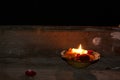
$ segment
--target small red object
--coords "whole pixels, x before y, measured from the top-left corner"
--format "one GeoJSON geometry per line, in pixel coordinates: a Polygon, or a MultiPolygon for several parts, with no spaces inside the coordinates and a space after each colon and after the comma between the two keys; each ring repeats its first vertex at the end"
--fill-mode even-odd
{"type": "Polygon", "coordinates": [[[88,50],[88,54],[92,55],[93,51],[94,50],[88,50]]]}
{"type": "Polygon", "coordinates": [[[80,61],[83,62],[87,62],[91,59],[90,58],[87,54],[82,54],[79,58],[80,61]]]}
{"type": "Polygon", "coordinates": [[[34,77],[36,74],[36,72],[30,69],[29,68],[26,72],[25,70],[25,74],[30,77],[34,77]]]}
{"type": "Polygon", "coordinates": [[[77,54],[76,57],[76,59],[79,59],[80,55],[81,54],[77,54]]]}

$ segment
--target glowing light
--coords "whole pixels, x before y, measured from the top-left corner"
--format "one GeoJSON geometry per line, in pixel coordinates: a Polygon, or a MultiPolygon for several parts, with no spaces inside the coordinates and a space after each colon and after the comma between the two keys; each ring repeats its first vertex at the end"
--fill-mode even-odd
{"type": "Polygon", "coordinates": [[[87,54],[88,51],[83,49],[82,50],[81,43],[78,48],[79,49],[73,48],[72,51],[73,53],[82,54],[87,54]]]}

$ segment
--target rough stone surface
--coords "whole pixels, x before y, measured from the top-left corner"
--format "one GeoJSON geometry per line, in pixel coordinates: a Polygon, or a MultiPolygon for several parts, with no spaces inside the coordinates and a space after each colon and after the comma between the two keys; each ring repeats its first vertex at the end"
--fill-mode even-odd
{"type": "Polygon", "coordinates": [[[25,30],[15,30],[7,29],[9,30],[0,31],[0,51],[1,57],[8,57],[6,56],[17,57],[24,56],[29,54],[29,56],[37,55],[45,53],[53,52],[54,53],[60,50],[67,49],[71,47],[75,47],[75,48],[79,46],[79,44],[82,44],[83,48],[86,49],[91,49],[95,50],[99,52],[103,55],[109,55],[109,54],[113,55],[120,54],[118,50],[117,50],[120,46],[119,46],[120,40],[115,38],[115,40],[111,34],[112,33],[116,31],[106,31],[108,30],[100,31],[93,31],[75,30],[45,30],[41,29],[25,30]],[[92,42],[95,37],[100,37],[101,39],[101,43],[98,45],[94,45],[93,42],[92,42]],[[117,51],[117,54],[116,52],[117,51]]]}
{"type": "Polygon", "coordinates": [[[81,28],[80,30],[74,29],[69,29],[71,28],[66,29],[62,28],[63,29],[48,28],[50,27],[42,28],[36,27],[29,29],[17,28],[13,28],[7,27],[9,28],[1,28],[0,31],[0,80],[30,80],[30,78],[26,77],[24,72],[28,69],[32,69],[36,71],[38,73],[37,74],[34,78],[34,80],[85,80],[120,80],[119,73],[120,75],[120,53],[119,48],[120,48],[119,44],[120,42],[118,37],[116,38],[112,38],[114,37],[110,34],[116,31],[118,36],[119,28],[114,28],[114,30],[110,29],[103,28],[99,30],[98,28],[81,28]],[[86,49],[91,49],[95,50],[101,54],[101,60],[96,63],[91,65],[86,68],[82,69],[77,69],[72,67],[62,60],[60,56],[60,52],[64,49],[66,49],[74,47],[78,47],[81,42],[83,48],[86,49]],[[92,40],[96,37],[100,37],[101,41],[99,45],[93,45],[92,40]]]}
{"type": "Polygon", "coordinates": [[[120,80],[119,73],[120,75],[120,72],[114,71],[92,71],[92,72],[96,77],[97,80],[120,80]]]}

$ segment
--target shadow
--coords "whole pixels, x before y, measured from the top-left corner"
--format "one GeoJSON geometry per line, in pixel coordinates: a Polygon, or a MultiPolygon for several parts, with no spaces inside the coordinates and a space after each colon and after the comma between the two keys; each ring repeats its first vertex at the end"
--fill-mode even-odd
{"type": "Polygon", "coordinates": [[[74,76],[74,80],[97,80],[96,76],[95,76],[88,70],[82,69],[78,69],[80,70],[75,70],[73,71],[74,75],[72,76],[74,76]]]}
{"type": "Polygon", "coordinates": [[[70,68],[68,69],[64,70],[66,69],[62,70],[58,69],[56,72],[55,77],[56,75],[56,80],[97,80],[96,76],[93,75],[90,71],[85,69],[80,69],[70,68]]]}

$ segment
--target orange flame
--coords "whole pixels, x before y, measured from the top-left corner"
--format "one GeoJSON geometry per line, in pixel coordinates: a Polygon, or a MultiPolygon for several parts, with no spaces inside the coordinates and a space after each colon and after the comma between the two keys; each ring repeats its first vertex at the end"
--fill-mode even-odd
{"type": "Polygon", "coordinates": [[[83,49],[82,50],[81,43],[78,48],[78,49],[73,48],[72,51],[74,53],[83,54],[87,54],[88,51],[83,49]]]}

